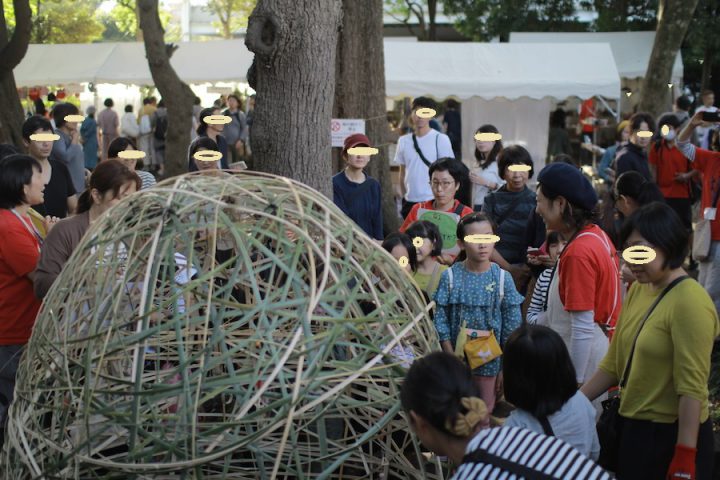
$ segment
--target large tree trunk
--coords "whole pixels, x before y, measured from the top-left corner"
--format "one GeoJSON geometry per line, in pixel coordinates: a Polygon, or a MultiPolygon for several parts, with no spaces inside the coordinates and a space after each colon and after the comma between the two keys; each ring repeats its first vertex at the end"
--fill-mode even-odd
{"type": "Polygon", "coordinates": [[[334,118],[366,118],[366,133],[373,144],[379,148],[379,154],[372,157],[368,166],[369,174],[380,181],[382,190],[384,229],[388,233],[399,229],[399,219],[394,199],[388,159],[388,143],[390,134],[386,117],[383,36],[383,0],[343,0],[343,16],[342,31],[337,44],[335,103],[333,113],[334,118]]]}
{"type": "Polygon", "coordinates": [[[334,0],[260,0],[250,17],[245,43],[249,50],[256,54],[248,76],[251,86],[257,92],[251,139],[254,165],[260,170],[294,179],[309,185],[331,198],[332,194],[331,183],[330,126],[335,86],[335,51],[340,20],[341,2],[334,0]]]}
{"type": "Polygon", "coordinates": [[[428,40],[433,41],[437,41],[436,26],[437,1],[438,0],[428,0],[429,29],[428,36],[428,40]]]}
{"type": "Polygon", "coordinates": [[[702,67],[701,82],[701,90],[705,90],[710,88],[711,82],[710,83],[711,77],[713,52],[710,47],[706,46],[704,50],[703,63],[702,67]]]}
{"type": "Polygon", "coordinates": [[[158,0],[138,0],[140,11],[140,26],[143,32],[146,54],[154,83],[165,101],[168,113],[168,125],[166,134],[165,167],[165,176],[169,177],[188,172],[188,164],[187,153],[190,140],[190,131],[192,127],[192,109],[195,96],[189,86],[180,79],[169,62],[175,47],[164,44],[164,31],[161,25],[158,10],[158,0]]]}
{"type": "Polygon", "coordinates": [[[16,25],[12,37],[8,41],[8,35],[3,6],[0,2],[0,143],[10,143],[23,148],[21,129],[24,118],[22,106],[19,98],[13,73],[13,69],[19,64],[26,54],[30,40],[32,27],[32,13],[30,7],[29,0],[13,0],[16,25]]]}
{"type": "Polygon", "coordinates": [[[681,46],[688,27],[692,19],[698,0],[660,0],[658,8],[658,21],[654,43],[646,74],[643,80],[641,90],[641,99],[639,103],[639,110],[644,111],[656,116],[668,110],[672,100],[668,86],[672,76],[672,69],[677,53],[681,46]]]}

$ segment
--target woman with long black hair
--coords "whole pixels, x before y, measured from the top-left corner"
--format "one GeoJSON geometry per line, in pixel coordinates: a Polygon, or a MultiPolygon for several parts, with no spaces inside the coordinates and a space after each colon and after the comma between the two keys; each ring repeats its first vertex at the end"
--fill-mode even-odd
{"type": "MultiPolygon", "coordinates": [[[[499,174],[497,160],[498,155],[503,149],[502,140],[489,141],[474,139],[475,147],[474,156],[476,161],[476,165],[470,172],[470,180],[473,185],[473,203],[475,211],[481,211],[484,200],[487,194],[500,188],[505,182],[499,174]]],[[[482,133],[490,133],[499,134],[498,129],[492,125],[487,124],[481,126],[476,130],[475,135],[482,133]]]]}

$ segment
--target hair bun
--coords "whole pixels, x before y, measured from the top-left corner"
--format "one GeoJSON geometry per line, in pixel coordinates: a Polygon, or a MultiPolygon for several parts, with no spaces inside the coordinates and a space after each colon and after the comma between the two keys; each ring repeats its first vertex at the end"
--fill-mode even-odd
{"type": "Polygon", "coordinates": [[[445,426],[450,433],[460,437],[467,437],[471,435],[477,425],[488,417],[488,411],[485,403],[481,398],[474,397],[462,397],[460,404],[467,410],[467,414],[458,413],[454,421],[446,420],[445,426]]]}

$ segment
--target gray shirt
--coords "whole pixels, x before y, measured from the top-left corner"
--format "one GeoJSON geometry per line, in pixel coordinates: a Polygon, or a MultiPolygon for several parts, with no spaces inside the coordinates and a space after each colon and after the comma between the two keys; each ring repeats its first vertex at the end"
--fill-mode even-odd
{"type": "MultiPolygon", "coordinates": [[[[584,455],[594,460],[598,459],[600,448],[596,428],[596,410],[584,394],[579,391],[563,405],[559,411],[549,416],[548,419],[555,437],[565,441],[571,445],[584,455]]],[[[503,426],[508,427],[519,427],[543,434],[543,429],[538,419],[525,410],[517,409],[511,413],[503,426]]]]}
{"type": "Polygon", "coordinates": [[[59,135],[60,139],[54,142],[53,145],[50,158],[63,164],[67,167],[75,190],[79,194],[85,190],[85,172],[83,146],[76,144],[72,144],[71,138],[66,133],[59,129],[55,129],[55,133],[59,135]]]}

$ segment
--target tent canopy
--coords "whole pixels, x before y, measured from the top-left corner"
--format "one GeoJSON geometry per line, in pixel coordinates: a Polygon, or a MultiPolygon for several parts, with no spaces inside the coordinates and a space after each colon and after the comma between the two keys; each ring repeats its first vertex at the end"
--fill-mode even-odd
{"type": "MultiPolygon", "coordinates": [[[[144,43],[135,42],[131,43],[67,44],[31,44],[23,61],[13,70],[18,87],[42,85],[91,82],[96,83],[116,83],[146,85],[154,84],[146,58],[144,43]]],[[[211,42],[182,42],[171,58],[171,63],[182,80],[188,83],[197,83],[231,81],[245,81],[248,68],[252,65],[253,55],[245,46],[243,40],[219,40],[211,42]]]]}
{"type": "MultiPolygon", "coordinates": [[[[614,56],[618,72],[622,78],[633,79],[645,76],[655,38],[655,31],[639,31],[635,32],[564,32],[560,33],[530,32],[511,32],[510,43],[533,43],[587,44],[592,43],[608,43],[614,56]]],[[[683,78],[683,67],[681,55],[679,51],[672,69],[672,80],[678,84],[683,78]]],[[[581,52],[581,56],[587,59],[592,59],[592,55],[581,52]]]]}
{"type": "MultiPolygon", "coordinates": [[[[600,95],[610,98],[619,98],[620,82],[610,47],[606,44],[529,45],[511,44],[384,41],[386,93],[389,97],[430,95],[438,98],[455,97],[463,100],[471,97],[516,99],[524,97],[539,99],[547,97],[566,98],[573,95],[582,98],[600,95]]],[[[153,84],[142,43],[101,43],[97,44],[30,44],[27,55],[14,71],[16,82],[19,87],[28,86],[90,82],[97,83],[153,84]]],[[[179,76],[187,83],[231,81],[244,81],[254,56],[241,39],[206,42],[183,42],[170,60],[179,76]]]]}
{"type": "Polygon", "coordinates": [[[518,99],[524,97],[535,99],[550,97],[562,99],[572,96],[587,98],[597,95],[617,99],[620,94],[620,79],[610,47],[606,44],[585,45],[573,44],[511,44],[505,43],[385,42],[386,94],[391,97],[429,95],[437,98],[454,97],[464,100],[472,97],[518,99]]]}

